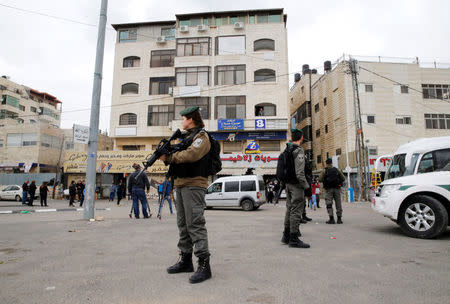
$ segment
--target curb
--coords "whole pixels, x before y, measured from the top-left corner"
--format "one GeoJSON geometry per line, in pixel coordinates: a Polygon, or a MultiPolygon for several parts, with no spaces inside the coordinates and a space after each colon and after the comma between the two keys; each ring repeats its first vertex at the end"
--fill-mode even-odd
{"type": "MultiPolygon", "coordinates": [[[[43,209],[23,210],[14,210],[0,211],[0,214],[20,214],[39,213],[58,212],[63,212],[78,211],[82,211],[85,209],[81,208],[66,208],[62,209],[43,209]]],[[[110,208],[97,208],[94,210],[99,211],[109,211],[112,209],[110,208]]]]}

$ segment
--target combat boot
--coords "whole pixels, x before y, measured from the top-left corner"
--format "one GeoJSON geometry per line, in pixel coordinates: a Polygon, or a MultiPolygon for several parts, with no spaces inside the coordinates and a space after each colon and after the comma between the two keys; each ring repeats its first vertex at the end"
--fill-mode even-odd
{"type": "Polygon", "coordinates": [[[184,272],[193,272],[194,270],[192,259],[192,253],[185,253],[181,252],[180,256],[180,260],[175,264],[166,269],[169,274],[172,274],[184,272]]]}
{"type": "Polygon", "coordinates": [[[334,216],[330,216],[329,221],[326,222],[326,224],[335,224],[334,216]]]}
{"type": "Polygon", "coordinates": [[[290,233],[290,229],[289,227],[285,227],[281,241],[282,243],[287,244],[289,243],[290,233]]]}
{"type": "Polygon", "coordinates": [[[303,218],[303,220],[307,221],[311,221],[312,219],[306,216],[308,215],[304,214],[302,218],[303,218]]]}
{"type": "Polygon", "coordinates": [[[337,219],[337,224],[343,224],[342,219],[341,215],[340,217],[339,215],[337,219]]]}
{"type": "Polygon", "coordinates": [[[289,247],[294,248],[310,248],[310,245],[301,241],[298,237],[300,236],[296,233],[291,233],[290,236],[289,243],[289,247]]]}
{"type": "Polygon", "coordinates": [[[202,282],[210,278],[211,278],[210,260],[208,256],[203,258],[199,257],[197,271],[189,278],[189,282],[193,284],[202,282]]]}

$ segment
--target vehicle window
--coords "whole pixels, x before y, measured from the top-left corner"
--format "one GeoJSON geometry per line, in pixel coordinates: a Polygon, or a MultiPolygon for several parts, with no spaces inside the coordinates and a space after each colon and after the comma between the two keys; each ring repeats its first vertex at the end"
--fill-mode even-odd
{"type": "Polygon", "coordinates": [[[222,192],[222,183],[215,183],[208,188],[208,193],[215,193],[222,192]]]}
{"type": "Polygon", "coordinates": [[[256,191],[256,185],[255,181],[241,181],[241,191],[256,191]]]}
{"type": "Polygon", "coordinates": [[[9,186],[7,187],[2,191],[10,191],[12,187],[13,186],[9,186]]]}
{"type": "Polygon", "coordinates": [[[263,191],[265,188],[265,184],[263,180],[259,180],[259,191],[263,191]]]}
{"type": "Polygon", "coordinates": [[[415,168],[417,163],[417,161],[420,155],[419,153],[416,153],[412,155],[410,163],[405,172],[404,176],[413,175],[414,173],[415,168]]]}
{"type": "Polygon", "coordinates": [[[234,181],[232,182],[225,182],[225,192],[238,192],[239,190],[239,183],[238,181],[234,181]]]}
{"type": "Polygon", "coordinates": [[[17,186],[12,186],[11,190],[19,190],[21,189],[17,186]]]}
{"type": "Polygon", "coordinates": [[[438,171],[450,171],[450,149],[442,149],[444,150],[439,150],[432,152],[434,153],[435,165],[435,170],[438,171]]]}
{"type": "Polygon", "coordinates": [[[405,164],[405,162],[406,154],[398,154],[393,157],[392,161],[387,173],[387,179],[389,179],[403,176],[406,169],[405,164]]]}
{"type": "Polygon", "coordinates": [[[433,172],[434,170],[434,164],[432,152],[425,154],[420,162],[418,169],[418,173],[422,173],[433,172]]]}

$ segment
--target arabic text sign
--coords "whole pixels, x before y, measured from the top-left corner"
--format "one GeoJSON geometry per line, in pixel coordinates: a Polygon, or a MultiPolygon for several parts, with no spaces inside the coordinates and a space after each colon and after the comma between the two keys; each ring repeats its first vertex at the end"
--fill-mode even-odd
{"type": "Polygon", "coordinates": [[[243,130],[244,128],[244,120],[242,119],[219,119],[218,122],[218,130],[243,130]]]}
{"type": "Polygon", "coordinates": [[[276,168],[279,154],[257,154],[259,155],[251,154],[245,154],[239,153],[237,154],[221,154],[222,167],[227,168],[245,168],[243,167],[250,168],[276,168]]]}
{"type": "Polygon", "coordinates": [[[74,143],[77,143],[88,144],[89,140],[89,127],[78,125],[73,124],[73,139],[74,143]]]}

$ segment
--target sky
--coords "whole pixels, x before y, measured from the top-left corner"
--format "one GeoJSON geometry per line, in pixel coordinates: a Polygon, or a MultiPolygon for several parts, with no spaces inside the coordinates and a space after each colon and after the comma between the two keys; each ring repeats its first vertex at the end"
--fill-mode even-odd
{"type": "MultiPolygon", "coordinates": [[[[288,37],[289,69],[292,83],[294,72],[300,72],[303,64],[309,64],[311,68],[322,68],[324,60],[334,61],[343,54],[408,58],[418,56],[421,62],[436,62],[450,63],[450,17],[450,0],[397,0],[393,1],[341,0],[290,1],[246,0],[196,0],[173,1],[135,0],[109,0],[103,71],[100,119],[100,129],[104,131],[109,129],[114,53],[116,35],[110,24],[166,20],[175,20],[175,14],[215,11],[275,8],[283,8],[288,16],[288,37]]],[[[0,0],[0,25],[2,36],[0,51],[0,75],[7,75],[13,81],[53,95],[62,101],[61,128],[72,128],[73,124],[89,125],[99,14],[101,0],[0,0]],[[53,18],[49,16],[73,20],[79,23],[53,18]],[[35,14],[28,11],[36,12],[42,15],[35,14]]]]}

